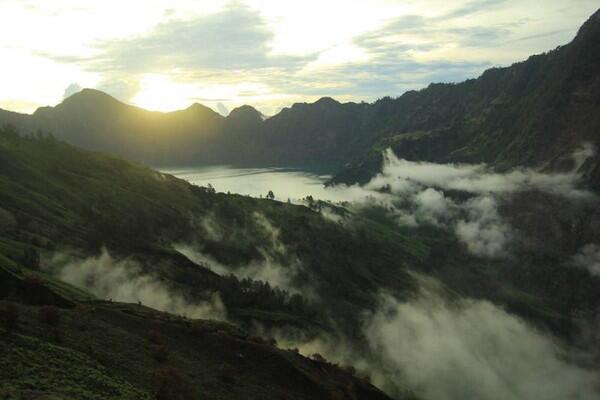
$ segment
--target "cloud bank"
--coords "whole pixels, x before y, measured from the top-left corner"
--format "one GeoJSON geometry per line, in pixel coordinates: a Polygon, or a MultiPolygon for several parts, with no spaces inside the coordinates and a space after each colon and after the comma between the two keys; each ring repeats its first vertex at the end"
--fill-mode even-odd
{"type": "Polygon", "coordinates": [[[99,256],[76,261],[70,260],[60,255],[55,256],[48,264],[48,268],[55,272],[60,279],[89,292],[102,299],[133,303],[140,302],[144,305],[158,310],[193,318],[206,318],[224,320],[226,315],[224,306],[218,294],[210,294],[204,302],[190,302],[160,281],[158,278],[144,272],[138,263],[129,259],[115,260],[105,248],[99,256]]]}
{"type": "Polygon", "coordinates": [[[439,164],[427,162],[413,162],[398,158],[390,148],[385,151],[382,171],[363,187],[340,185],[326,190],[331,200],[347,199],[357,205],[380,205],[391,211],[400,225],[415,227],[422,225],[431,225],[451,231],[466,247],[473,254],[484,257],[497,257],[507,255],[507,249],[516,237],[508,222],[504,221],[499,211],[501,204],[512,195],[522,191],[538,191],[561,197],[570,202],[593,199],[594,195],[580,188],[580,176],[578,172],[588,158],[595,154],[595,148],[590,144],[585,143],[572,154],[574,165],[571,171],[559,173],[545,173],[538,170],[521,168],[501,173],[492,170],[484,164],[475,165],[459,164],[439,164]]]}
{"type": "Polygon", "coordinates": [[[63,99],[65,99],[82,90],[82,88],[79,84],[75,83],[72,83],[66,88],[63,95],[63,99]]]}
{"type": "MultiPolygon", "coordinates": [[[[203,251],[202,246],[190,244],[174,244],[173,248],[193,262],[209,269],[222,276],[232,274],[239,279],[249,279],[266,282],[273,286],[294,294],[300,294],[308,298],[315,297],[314,291],[307,287],[298,285],[296,279],[301,273],[305,272],[298,257],[290,253],[280,238],[280,231],[263,214],[256,212],[252,216],[253,221],[262,233],[262,239],[257,249],[262,259],[252,261],[244,265],[226,265],[221,263],[209,254],[203,251]]],[[[223,229],[216,221],[214,216],[209,215],[201,220],[199,224],[206,238],[216,241],[221,241],[227,233],[223,229]]]]}
{"type": "Polygon", "coordinates": [[[571,259],[571,264],[578,267],[588,270],[590,274],[596,276],[600,276],[600,247],[596,244],[587,244],[582,247],[579,250],[571,259]]]}
{"type": "Polygon", "coordinates": [[[247,6],[240,2],[231,2],[218,12],[186,19],[169,19],[157,25],[153,31],[131,38],[102,42],[97,45],[104,55],[92,62],[94,68],[116,71],[125,71],[129,73],[157,71],[175,69],[182,71],[207,70],[238,70],[271,68],[275,67],[292,68],[306,61],[306,57],[286,56],[275,56],[271,54],[270,43],[273,39],[273,34],[258,11],[247,6]]]}
{"type": "Polygon", "coordinates": [[[544,399],[548,400],[573,399],[589,399],[599,397],[598,386],[599,382],[597,373],[569,363],[562,349],[548,337],[532,328],[523,321],[488,302],[463,300],[451,303],[432,292],[422,292],[418,298],[402,304],[389,295],[381,295],[378,311],[367,316],[364,325],[365,332],[372,350],[381,356],[384,369],[387,375],[382,387],[392,393],[398,393],[402,388],[395,387],[395,382],[405,382],[419,395],[426,399],[465,400],[544,399]]]}

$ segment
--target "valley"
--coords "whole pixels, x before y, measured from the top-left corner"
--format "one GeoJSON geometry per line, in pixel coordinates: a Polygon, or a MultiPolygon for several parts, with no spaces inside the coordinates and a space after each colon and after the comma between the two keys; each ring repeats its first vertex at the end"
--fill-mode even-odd
{"type": "Polygon", "coordinates": [[[292,105],[269,117],[250,106],[237,107],[224,116],[198,103],[177,112],[148,111],[121,101],[98,89],[76,90],[55,107],[41,107],[31,114],[0,111],[0,398],[25,400],[92,399],[232,399],[417,400],[592,399],[600,397],[600,156],[600,11],[596,11],[581,27],[572,42],[507,67],[487,69],[480,77],[457,83],[432,83],[427,88],[369,102],[339,102],[331,97],[292,105]]]}

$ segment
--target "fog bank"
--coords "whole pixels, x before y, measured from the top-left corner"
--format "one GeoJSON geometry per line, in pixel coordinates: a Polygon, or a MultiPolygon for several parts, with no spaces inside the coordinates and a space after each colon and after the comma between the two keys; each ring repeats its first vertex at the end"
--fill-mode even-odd
{"type": "Polygon", "coordinates": [[[381,356],[382,365],[387,375],[382,387],[391,393],[398,392],[394,382],[405,381],[419,395],[426,399],[468,400],[541,399],[552,400],[575,399],[591,399],[600,397],[598,373],[567,363],[564,350],[549,337],[539,332],[520,319],[486,301],[461,300],[450,303],[433,292],[425,290],[411,302],[401,303],[388,294],[381,294],[379,310],[365,318],[364,327],[371,349],[381,356]]]}
{"type": "Polygon", "coordinates": [[[198,302],[189,302],[180,294],[176,293],[156,277],[144,272],[138,263],[129,259],[115,260],[107,250],[103,249],[100,255],[82,260],[74,260],[58,255],[48,262],[48,267],[62,280],[86,291],[102,299],[133,303],[140,302],[144,305],[158,310],[193,318],[206,318],[224,320],[226,316],[225,308],[218,294],[214,293],[207,296],[206,301],[198,302]]]}

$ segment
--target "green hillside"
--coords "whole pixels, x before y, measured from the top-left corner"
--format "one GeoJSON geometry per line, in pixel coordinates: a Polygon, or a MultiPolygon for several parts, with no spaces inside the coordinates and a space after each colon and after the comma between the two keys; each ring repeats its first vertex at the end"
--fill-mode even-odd
{"type": "MultiPolygon", "coordinates": [[[[323,275],[323,290],[332,290],[326,274],[334,274],[336,269],[318,271],[319,264],[338,262],[357,271],[348,271],[346,279],[373,280],[372,286],[384,279],[378,273],[354,267],[361,261],[339,254],[329,254],[328,248],[306,250],[317,244],[297,238],[308,237],[307,231],[349,243],[360,240],[305,207],[215,193],[116,158],[83,151],[50,138],[23,138],[4,130],[0,135],[0,292],[3,328],[0,396],[4,398],[64,398],[77,399],[100,398],[255,398],[324,399],[353,396],[360,398],[388,398],[372,386],[319,358],[315,362],[285,349],[277,349],[272,342],[224,323],[190,319],[160,312],[140,305],[100,301],[90,294],[62,282],[45,270],[45,263],[53,254],[66,252],[76,261],[96,254],[105,246],[116,257],[127,257],[190,302],[205,300],[207,292],[219,292],[230,319],[244,325],[256,320],[268,325],[295,325],[304,330],[324,329],[322,313],[302,299],[260,282],[220,276],[188,260],[172,248],[174,242],[187,242],[203,246],[215,259],[234,264],[261,257],[256,248],[266,237],[252,217],[258,211],[279,225],[298,223],[282,230],[283,241],[296,251],[315,272],[323,275]],[[230,238],[219,243],[206,237],[196,223],[209,213],[219,216],[215,222],[232,228],[230,238]]],[[[415,260],[421,250],[406,239],[396,247],[415,260]]],[[[360,308],[369,296],[357,294],[356,298],[339,300],[360,308]]],[[[384,246],[375,237],[372,246],[384,246]]]]}

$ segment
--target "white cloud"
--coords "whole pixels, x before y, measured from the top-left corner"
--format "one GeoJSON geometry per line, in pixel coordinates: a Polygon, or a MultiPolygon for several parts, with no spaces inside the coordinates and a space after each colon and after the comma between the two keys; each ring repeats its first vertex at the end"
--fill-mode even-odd
{"type": "MultiPolygon", "coordinates": [[[[372,188],[385,182],[402,190],[410,189],[411,182],[417,182],[425,185],[438,187],[450,190],[458,190],[481,194],[514,192],[526,188],[540,190],[572,197],[578,197],[585,196],[585,192],[578,190],[579,178],[575,170],[563,173],[545,173],[532,169],[517,169],[504,173],[496,173],[484,165],[450,164],[439,164],[427,162],[414,162],[397,158],[391,149],[385,151],[383,172],[366,186],[372,188]],[[398,182],[398,180],[404,180],[409,182],[398,182]]],[[[590,144],[584,144],[573,155],[578,164],[596,152],[590,144]]]]}
{"type": "Polygon", "coordinates": [[[218,112],[223,116],[228,116],[230,112],[228,108],[221,102],[218,102],[216,106],[218,112]]]}
{"type": "MultiPolygon", "coordinates": [[[[248,278],[269,283],[270,285],[292,293],[302,294],[305,298],[315,298],[314,290],[306,285],[298,286],[296,279],[300,273],[304,271],[300,261],[295,255],[290,253],[280,238],[280,231],[262,213],[253,213],[253,222],[261,229],[263,236],[257,249],[263,259],[253,260],[244,265],[226,265],[219,262],[215,258],[203,251],[203,247],[192,244],[174,244],[174,248],[193,262],[210,270],[222,276],[232,274],[239,279],[248,278]]],[[[200,222],[204,234],[208,239],[219,241],[228,234],[210,215],[200,222]]]]}
{"type": "MultiPolygon", "coordinates": [[[[597,6],[594,0],[556,1],[541,11],[533,2],[504,2],[474,1],[445,2],[437,0],[399,2],[382,0],[349,3],[339,0],[325,2],[314,0],[298,3],[264,0],[198,2],[191,0],[128,2],[109,0],[101,2],[86,0],[27,1],[5,0],[0,3],[4,23],[0,27],[0,53],[6,78],[0,81],[3,90],[0,105],[32,112],[36,105],[55,104],[61,100],[64,89],[70,82],[77,81],[83,87],[94,87],[119,69],[133,80],[141,81],[139,65],[153,66],[149,73],[168,75],[171,81],[187,85],[192,91],[226,82],[237,85],[252,83],[262,88],[250,98],[238,89],[226,104],[232,108],[249,102],[269,115],[292,102],[311,101],[323,95],[334,95],[344,100],[368,100],[426,86],[431,80],[455,81],[478,75],[487,65],[507,64],[567,42],[597,6]],[[101,70],[89,71],[89,63],[107,59],[107,49],[113,50],[121,45],[119,58],[110,57],[101,70]],[[332,30],[332,15],[337,26],[332,30]],[[161,57],[147,57],[158,52],[161,57]],[[193,51],[205,47],[207,52],[193,51]]],[[[191,104],[193,100],[184,89],[169,104],[191,104]]],[[[154,108],[167,109],[173,106],[154,104],[154,108]]]]}
{"type": "Polygon", "coordinates": [[[58,254],[48,262],[47,268],[57,274],[60,279],[75,286],[83,289],[102,299],[133,303],[140,302],[144,305],[163,311],[192,318],[225,319],[226,313],[225,308],[219,296],[215,293],[208,295],[206,300],[194,302],[189,301],[165,285],[159,278],[144,272],[138,263],[129,259],[115,260],[105,248],[100,255],[82,260],[72,260],[63,255],[58,254]]]}
{"type": "Polygon", "coordinates": [[[82,89],[80,85],[76,83],[72,83],[65,89],[63,97],[65,99],[71,96],[76,93],[78,93],[82,89]]]}
{"type": "Polygon", "coordinates": [[[571,259],[571,264],[578,267],[588,270],[591,274],[596,276],[600,276],[600,247],[596,244],[587,244],[582,247],[579,250],[571,259]]]}
{"type": "Polygon", "coordinates": [[[330,200],[343,199],[359,204],[381,205],[393,211],[399,225],[414,227],[424,224],[431,224],[453,232],[472,254],[485,257],[497,257],[507,255],[506,249],[516,237],[509,224],[503,220],[498,210],[501,202],[518,191],[537,190],[564,197],[566,202],[595,198],[592,193],[580,188],[580,176],[577,169],[596,152],[592,145],[584,143],[573,152],[574,168],[570,171],[559,173],[544,173],[534,169],[517,169],[501,173],[495,172],[484,164],[475,165],[457,164],[439,164],[427,162],[415,162],[397,158],[391,149],[385,151],[382,171],[363,187],[342,185],[327,189],[325,198],[330,200]],[[459,191],[468,196],[466,200],[448,198],[444,191],[459,191]]]}
{"type": "Polygon", "coordinates": [[[417,206],[417,214],[420,214],[426,220],[437,225],[439,217],[440,218],[448,215],[452,202],[445,197],[443,193],[432,188],[427,188],[415,196],[414,200],[417,206]]]}
{"type": "Polygon", "coordinates": [[[459,220],[455,226],[455,232],[458,237],[467,247],[472,253],[481,256],[494,257],[503,255],[512,235],[510,226],[502,221],[497,210],[498,206],[493,197],[484,196],[475,198],[468,201],[462,207],[467,210],[468,218],[459,220]]]}
{"type": "Polygon", "coordinates": [[[597,373],[569,363],[563,350],[548,337],[537,331],[523,321],[488,302],[463,300],[456,303],[448,303],[433,292],[423,291],[418,298],[402,304],[388,295],[383,295],[378,311],[368,316],[364,325],[365,333],[373,351],[382,357],[379,367],[384,370],[382,386],[391,393],[397,393],[406,384],[424,399],[467,400],[544,399],[549,400],[598,398],[598,377],[597,373]]]}

